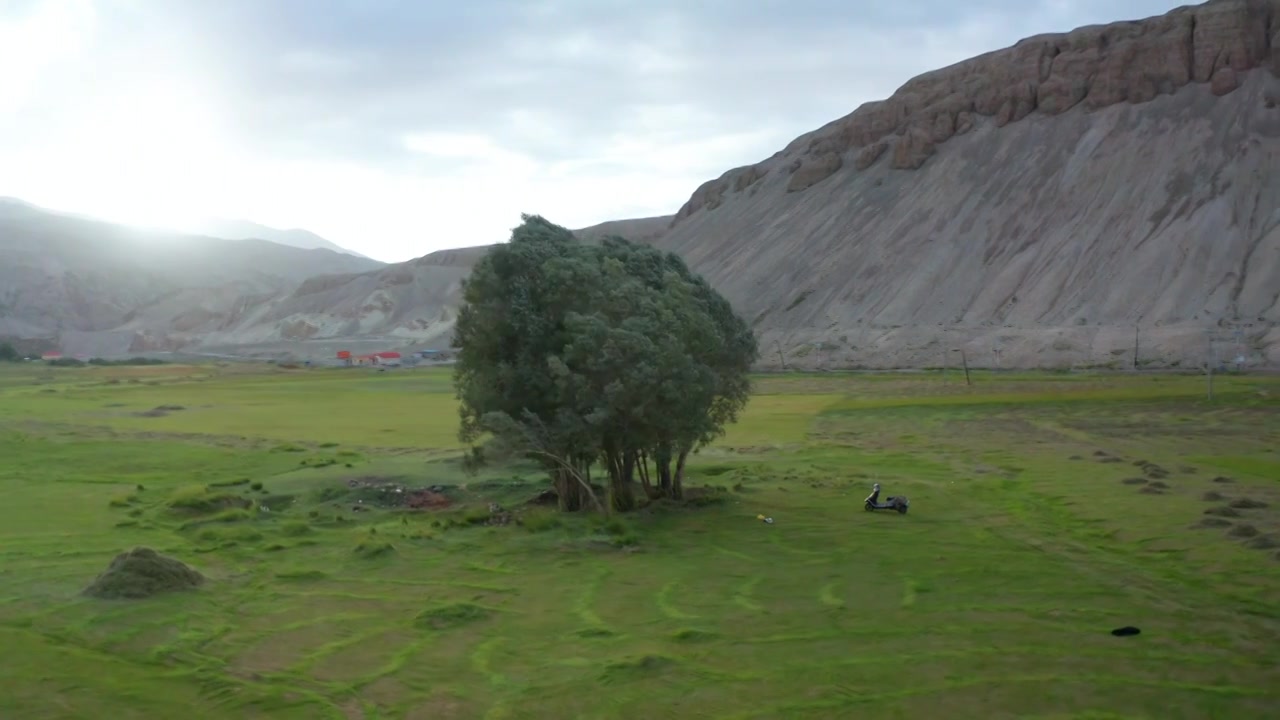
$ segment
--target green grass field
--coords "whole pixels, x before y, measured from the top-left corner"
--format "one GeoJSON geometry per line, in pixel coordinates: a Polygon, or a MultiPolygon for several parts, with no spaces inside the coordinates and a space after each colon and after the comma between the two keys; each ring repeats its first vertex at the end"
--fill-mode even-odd
{"type": "Polygon", "coordinates": [[[763,376],[743,422],[690,462],[694,501],[656,505],[612,523],[523,505],[545,486],[530,467],[496,468],[468,478],[457,465],[456,412],[447,371],[289,371],[242,366],[53,369],[26,365],[0,371],[0,718],[644,718],[1273,718],[1280,699],[1280,379],[1219,377],[1213,402],[1205,402],[1203,377],[1062,374],[976,375],[974,387],[933,374],[763,376]],[[201,589],[140,600],[98,600],[80,595],[115,555],[140,545],[188,562],[209,579],[201,589]],[[456,504],[439,510],[389,509],[346,481],[372,477],[412,487],[440,485],[456,504]],[[865,513],[860,503],[874,481],[912,501],[910,514],[865,513]],[[520,523],[485,525],[490,501],[513,510],[520,523]],[[219,507],[219,495],[255,500],[248,510],[219,507]],[[1137,637],[1112,637],[1110,629],[1140,626],[1137,637]]]}

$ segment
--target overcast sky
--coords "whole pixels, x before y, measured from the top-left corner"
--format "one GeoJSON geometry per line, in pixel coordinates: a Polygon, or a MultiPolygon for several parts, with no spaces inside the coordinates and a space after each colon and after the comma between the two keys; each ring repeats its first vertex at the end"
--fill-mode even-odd
{"type": "Polygon", "coordinates": [[[504,240],[523,212],[537,212],[562,225],[581,227],[609,219],[674,213],[700,183],[732,167],[764,159],[796,136],[891,92],[914,75],[1044,32],[1163,13],[1181,3],[1152,0],[468,0],[0,0],[0,193],[46,206],[140,224],[181,227],[209,217],[243,218],[279,227],[304,227],[380,260],[399,261],[437,249],[504,240]]]}

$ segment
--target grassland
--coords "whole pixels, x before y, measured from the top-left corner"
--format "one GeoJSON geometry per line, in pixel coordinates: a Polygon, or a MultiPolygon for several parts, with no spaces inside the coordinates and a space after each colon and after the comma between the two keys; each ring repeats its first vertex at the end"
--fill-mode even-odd
{"type": "Polygon", "coordinates": [[[4,718],[899,718],[1271,718],[1280,699],[1280,381],[1224,376],[1206,403],[1201,377],[977,374],[973,388],[932,374],[765,376],[743,421],[691,464],[691,483],[706,488],[688,505],[656,505],[621,521],[567,518],[522,503],[543,488],[530,468],[498,468],[467,478],[456,464],[455,412],[447,374],[441,372],[283,371],[239,366],[53,369],[28,365],[0,370],[0,711],[4,718]],[[79,595],[117,553],[143,545],[188,562],[209,579],[199,590],[136,601],[102,601],[79,595]],[[348,480],[378,478],[412,487],[435,485],[456,504],[441,510],[387,509],[348,480]],[[862,512],[861,501],[873,481],[913,501],[907,516],[862,512]],[[519,522],[487,525],[491,501],[511,509],[519,522]],[[1140,626],[1137,637],[1113,638],[1111,628],[1140,626]]]}

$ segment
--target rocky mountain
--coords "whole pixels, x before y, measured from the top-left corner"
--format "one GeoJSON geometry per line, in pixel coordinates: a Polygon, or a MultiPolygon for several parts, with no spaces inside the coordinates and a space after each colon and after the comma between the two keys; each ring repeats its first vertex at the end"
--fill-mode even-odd
{"type": "Polygon", "coordinates": [[[1243,355],[1253,362],[1280,363],[1280,0],[1215,0],[1153,18],[1045,35],[915,78],[886,100],[875,102],[798,139],[759,164],[736,168],[697,189],[658,244],[683,255],[752,321],[774,364],[798,366],[938,366],[959,360],[948,351],[964,349],[971,362],[1011,366],[1132,363],[1135,330],[1140,336],[1140,358],[1184,366],[1243,355]]]}
{"type": "Polygon", "coordinates": [[[279,229],[243,220],[215,219],[205,221],[183,230],[196,234],[238,240],[248,240],[252,239],[265,240],[279,244],[304,249],[325,249],[362,258],[366,256],[338,245],[308,230],[302,229],[279,229]]]}
{"type": "Polygon", "coordinates": [[[51,212],[16,200],[0,200],[0,336],[59,339],[69,352],[109,355],[152,347],[151,337],[177,333],[206,324],[210,319],[222,316],[247,297],[269,296],[291,289],[309,278],[323,274],[361,272],[382,266],[379,262],[326,250],[303,250],[261,240],[236,240],[148,232],[62,213],[51,212]]]}
{"type": "MultiPolygon", "coordinates": [[[[1159,16],[1039,36],[910,80],[894,94],[800,137],[773,156],[702,184],[675,216],[616,221],[577,231],[586,241],[613,233],[677,252],[729,298],[759,333],[766,365],[808,368],[937,366],[966,361],[979,366],[1131,365],[1136,342],[1140,363],[1188,366],[1243,356],[1252,364],[1280,364],[1280,0],[1214,0],[1159,16]]],[[[117,327],[146,346],[323,356],[342,346],[443,346],[451,330],[462,280],[486,247],[437,252],[406,264],[343,269],[275,286],[253,274],[226,273],[238,283],[168,284],[164,302],[140,278],[125,297],[85,303],[67,286],[49,307],[76,307],[82,326],[105,326],[131,306],[117,327]]],[[[103,281],[76,277],[79,289],[103,281]]]]}

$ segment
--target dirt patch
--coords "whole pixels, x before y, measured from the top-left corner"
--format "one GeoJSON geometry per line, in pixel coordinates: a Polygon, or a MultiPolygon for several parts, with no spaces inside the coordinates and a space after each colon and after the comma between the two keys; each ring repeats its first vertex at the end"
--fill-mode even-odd
{"type": "Polygon", "coordinates": [[[530,506],[540,506],[544,507],[557,506],[559,501],[558,494],[553,490],[545,490],[524,503],[530,506]]]}
{"type": "Polygon", "coordinates": [[[1156,488],[1161,489],[1168,489],[1170,486],[1162,481],[1158,480],[1153,480],[1148,483],[1148,487],[1156,488]]]}
{"type": "Polygon", "coordinates": [[[1242,524],[1234,527],[1227,533],[1228,537],[1237,538],[1253,538],[1261,534],[1256,527],[1246,524],[1242,524]]]}
{"type": "Polygon", "coordinates": [[[431,607],[420,612],[416,618],[416,624],[421,627],[437,630],[442,630],[481,621],[490,617],[491,613],[488,609],[471,603],[454,603],[431,607]]]}
{"type": "Polygon", "coordinates": [[[1165,494],[1165,491],[1157,487],[1152,486],[1148,485],[1141,488],[1139,492],[1143,494],[1156,495],[1160,495],[1165,494]]]}
{"type": "Polygon", "coordinates": [[[445,486],[435,485],[423,488],[410,487],[389,478],[372,476],[347,479],[346,485],[359,506],[366,505],[383,508],[407,508],[421,510],[443,509],[450,506],[453,502],[446,494],[448,490],[445,486]]]}
{"type": "Polygon", "coordinates": [[[178,560],[161,555],[150,548],[138,547],[115,557],[106,571],[97,577],[83,592],[87,596],[104,599],[142,599],[162,593],[195,589],[204,583],[203,575],[178,560]]]}
{"type": "Polygon", "coordinates": [[[1167,478],[1170,474],[1168,470],[1154,463],[1144,460],[1138,460],[1133,463],[1135,466],[1140,468],[1147,477],[1155,479],[1167,478]]]}
{"type": "Polygon", "coordinates": [[[1147,483],[1147,479],[1140,477],[1129,477],[1131,478],[1126,478],[1120,481],[1122,484],[1129,485],[1142,485],[1147,483]]]}
{"type": "Polygon", "coordinates": [[[1222,484],[1227,484],[1234,483],[1234,480],[1232,478],[1224,476],[1218,476],[1213,478],[1212,482],[1222,484]]]}
{"type": "Polygon", "coordinates": [[[1252,498],[1240,498],[1229,503],[1230,507],[1238,509],[1261,509],[1269,507],[1267,503],[1251,499],[1252,498]]]}
{"type": "Polygon", "coordinates": [[[1183,465],[1178,467],[1178,472],[1184,474],[1198,474],[1198,469],[1192,466],[1183,465]]]}
{"type": "Polygon", "coordinates": [[[1239,511],[1233,508],[1226,506],[1221,506],[1204,510],[1204,514],[1212,516],[1234,518],[1240,517],[1239,511]]]}
{"type": "Polygon", "coordinates": [[[180,405],[161,405],[151,409],[134,414],[139,417],[163,417],[173,412],[185,410],[185,407],[180,405]]]}
{"type": "Polygon", "coordinates": [[[1102,450],[1098,450],[1093,453],[1093,457],[1100,463],[1119,463],[1124,461],[1120,458],[1112,455],[1102,450]]]}
{"type": "Polygon", "coordinates": [[[1265,550],[1274,549],[1280,546],[1280,536],[1274,535],[1259,535],[1249,540],[1245,545],[1251,549],[1265,550]]]}
{"type": "Polygon", "coordinates": [[[1191,527],[1195,529],[1219,529],[1229,527],[1233,524],[1230,521],[1219,517],[1208,517],[1203,519],[1191,527]]]}
{"type": "Polygon", "coordinates": [[[1221,501],[1225,499],[1225,496],[1217,492],[1213,491],[1209,491],[1202,494],[1201,499],[1205,501],[1221,501]]]}

